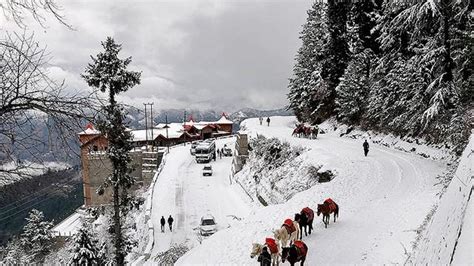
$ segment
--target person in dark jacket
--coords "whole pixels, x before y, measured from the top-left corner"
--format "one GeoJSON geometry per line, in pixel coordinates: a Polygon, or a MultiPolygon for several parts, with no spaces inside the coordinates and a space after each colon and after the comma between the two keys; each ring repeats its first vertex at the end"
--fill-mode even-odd
{"type": "Polygon", "coordinates": [[[267,126],[269,126],[270,122],[270,118],[268,116],[266,122],[267,122],[267,126]]]}
{"type": "Polygon", "coordinates": [[[365,156],[367,156],[367,155],[369,151],[369,144],[366,139],[363,144],[363,147],[365,156]]]}
{"type": "Polygon", "coordinates": [[[262,252],[259,256],[258,255],[257,261],[261,263],[259,264],[262,266],[270,266],[271,264],[271,256],[269,252],[267,247],[263,247],[262,252]]]}
{"type": "Polygon", "coordinates": [[[172,231],[172,225],[174,220],[171,215],[170,215],[168,219],[168,222],[171,233],[172,231]]]}
{"type": "Polygon", "coordinates": [[[164,233],[166,221],[163,215],[160,220],[161,228],[161,232],[164,233]]]}

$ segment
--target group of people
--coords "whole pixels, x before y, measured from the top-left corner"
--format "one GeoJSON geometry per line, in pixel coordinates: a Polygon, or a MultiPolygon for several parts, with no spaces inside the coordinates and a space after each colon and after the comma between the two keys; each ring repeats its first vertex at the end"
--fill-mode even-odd
{"type": "MultiPolygon", "coordinates": [[[[267,117],[266,122],[267,122],[267,126],[269,126],[270,122],[270,117],[267,117]]],[[[259,118],[260,125],[262,125],[263,121],[263,119],[264,118],[260,117],[259,118]]]]}
{"type": "Polygon", "coordinates": [[[223,158],[221,157],[224,156],[224,149],[227,148],[227,144],[225,144],[223,145],[225,146],[220,149],[216,149],[217,151],[217,155],[218,153],[219,158],[223,158]]]}
{"type": "MultiPolygon", "coordinates": [[[[162,216],[160,221],[161,227],[161,232],[164,233],[165,231],[165,227],[166,221],[164,217],[165,216],[162,216]]],[[[174,221],[174,220],[170,214],[167,220],[169,227],[169,229],[172,233],[172,225],[174,221]]]]}

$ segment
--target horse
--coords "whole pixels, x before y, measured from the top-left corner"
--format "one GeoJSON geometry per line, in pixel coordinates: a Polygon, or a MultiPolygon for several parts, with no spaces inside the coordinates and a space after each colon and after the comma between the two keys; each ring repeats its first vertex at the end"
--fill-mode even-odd
{"type": "Polygon", "coordinates": [[[298,125],[297,125],[295,129],[293,131],[292,136],[296,136],[295,135],[298,137],[301,137],[301,134],[304,134],[304,125],[302,124],[298,125]]]}
{"type": "Polygon", "coordinates": [[[325,228],[327,228],[328,223],[329,225],[330,215],[332,213],[334,213],[334,222],[336,222],[336,217],[338,217],[339,210],[339,206],[331,199],[329,198],[325,200],[323,204],[318,204],[317,211],[317,215],[319,216],[322,212],[323,216],[323,223],[325,224],[325,228]]]}
{"type": "Polygon", "coordinates": [[[300,265],[303,266],[305,261],[308,250],[308,249],[307,245],[302,241],[298,240],[289,247],[283,247],[282,252],[282,260],[283,264],[287,259],[291,266],[295,265],[296,262],[301,261],[300,265]]]}
{"type": "Polygon", "coordinates": [[[281,228],[274,230],[274,238],[281,242],[282,243],[282,247],[286,247],[288,243],[289,240],[291,243],[298,239],[300,232],[299,223],[290,219],[286,219],[284,223],[281,227],[281,228]]]}
{"type": "Polygon", "coordinates": [[[304,126],[303,130],[304,134],[305,137],[307,138],[311,138],[311,132],[312,130],[310,126],[304,126]]]}
{"type": "Polygon", "coordinates": [[[309,226],[309,233],[310,235],[313,229],[314,211],[308,207],[306,207],[302,209],[300,213],[296,213],[295,216],[295,220],[299,222],[300,228],[300,237],[298,238],[302,239],[303,229],[306,237],[308,234],[307,230],[309,226]]]}
{"type": "Polygon", "coordinates": [[[279,255],[280,257],[279,247],[275,240],[271,238],[266,238],[265,243],[266,244],[253,243],[252,246],[252,250],[250,256],[251,258],[258,257],[262,252],[264,247],[268,248],[271,255],[272,262],[272,266],[273,265],[279,266],[279,255]]]}

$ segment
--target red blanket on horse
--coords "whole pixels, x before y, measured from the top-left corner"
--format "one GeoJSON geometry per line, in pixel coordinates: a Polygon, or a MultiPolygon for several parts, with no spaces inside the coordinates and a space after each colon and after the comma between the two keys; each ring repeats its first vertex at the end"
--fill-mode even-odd
{"type": "Polygon", "coordinates": [[[337,207],[336,208],[336,203],[330,198],[326,199],[324,202],[324,204],[327,204],[329,206],[330,212],[334,212],[335,211],[337,207]]]}
{"type": "Polygon", "coordinates": [[[266,238],[265,241],[266,245],[269,249],[271,254],[275,254],[278,253],[278,247],[276,241],[272,238],[266,238]]]}
{"type": "Polygon", "coordinates": [[[314,218],[314,212],[311,208],[307,207],[306,207],[302,209],[302,211],[306,216],[308,219],[308,221],[312,221],[314,218]]]}
{"type": "Polygon", "coordinates": [[[283,222],[285,223],[281,226],[283,226],[287,229],[288,233],[289,234],[290,234],[296,231],[296,229],[294,225],[292,220],[291,219],[287,219],[283,222]]]}
{"type": "Polygon", "coordinates": [[[300,258],[304,256],[306,256],[308,250],[307,249],[307,248],[303,242],[299,240],[295,240],[294,245],[296,247],[297,253],[298,258],[300,258]]]}

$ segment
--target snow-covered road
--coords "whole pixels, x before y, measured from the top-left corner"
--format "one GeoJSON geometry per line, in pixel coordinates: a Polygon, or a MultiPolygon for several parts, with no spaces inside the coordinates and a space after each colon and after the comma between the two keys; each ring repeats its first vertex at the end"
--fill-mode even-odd
{"type": "MultiPolygon", "coordinates": [[[[237,220],[233,217],[241,218],[249,214],[250,208],[248,198],[240,188],[235,185],[230,185],[230,176],[232,157],[223,157],[211,162],[213,170],[213,175],[203,177],[202,172],[203,164],[197,164],[194,158],[190,153],[190,145],[172,148],[166,159],[165,165],[154,186],[152,208],[152,220],[154,227],[154,246],[149,263],[153,263],[153,258],[160,252],[166,251],[171,245],[185,243],[191,247],[198,244],[197,228],[202,215],[209,213],[215,217],[220,229],[226,228],[237,220]],[[175,220],[173,232],[170,232],[166,224],[165,234],[160,232],[160,219],[163,215],[166,220],[170,214],[175,220]]],[[[233,148],[236,138],[228,138],[215,141],[218,149],[226,145],[233,148]]]]}
{"type": "Polygon", "coordinates": [[[249,258],[251,242],[263,242],[265,237],[272,236],[271,230],[280,226],[284,219],[293,217],[294,213],[306,206],[314,208],[326,198],[330,197],[340,205],[340,217],[335,225],[332,221],[326,230],[321,221],[321,217],[316,217],[314,234],[303,240],[309,245],[308,265],[323,264],[362,263],[401,263],[405,262],[424,220],[437,200],[436,194],[441,190],[441,186],[437,186],[437,176],[442,174],[446,166],[445,162],[426,159],[419,156],[372,144],[368,157],[363,157],[362,140],[343,138],[332,132],[320,135],[317,140],[310,140],[290,137],[295,121],[293,117],[274,117],[270,127],[258,125],[258,119],[246,120],[243,125],[249,132],[287,140],[293,145],[299,145],[309,148],[308,158],[316,163],[337,171],[337,176],[332,182],[319,184],[306,191],[297,194],[285,204],[275,205],[263,208],[255,212],[239,224],[210,238],[206,243],[190,251],[177,262],[185,264],[195,263],[210,264],[226,263],[247,264],[256,263],[249,258]],[[233,245],[229,245],[228,239],[232,239],[233,245]]]}

